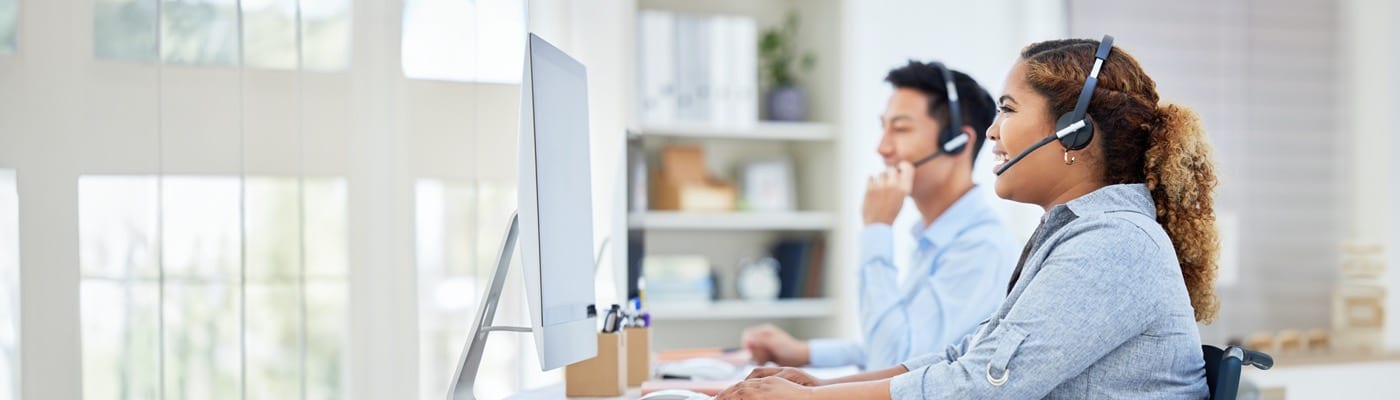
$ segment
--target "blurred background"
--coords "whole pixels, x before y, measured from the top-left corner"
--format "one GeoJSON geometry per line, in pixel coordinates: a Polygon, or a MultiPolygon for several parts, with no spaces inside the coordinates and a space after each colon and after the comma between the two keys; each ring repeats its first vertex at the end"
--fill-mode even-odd
{"type": "MultiPolygon", "coordinates": [[[[1192,107],[1202,115],[1222,175],[1216,204],[1223,245],[1220,318],[1199,328],[1206,343],[1240,342],[1275,352],[1280,368],[1250,375],[1256,384],[1304,398],[1400,392],[1386,378],[1400,373],[1400,272],[1396,268],[1400,215],[1395,214],[1400,122],[1400,6],[1389,0],[967,1],[878,0],[0,0],[0,399],[437,399],[445,390],[515,199],[519,93],[525,32],[534,32],[581,60],[588,68],[599,304],[618,303],[636,291],[634,277],[644,269],[656,319],[655,349],[736,346],[744,326],[770,321],[804,337],[858,337],[854,272],[864,179],[880,170],[878,118],[891,90],[882,78],[908,60],[940,60],[998,92],[1021,47],[1042,39],[1111,35],[1155,77],[1164,100],[1192,107]],[[770,295],[759,278],[775,267],[784,290],[770,295]]],[[[559,371],[540,373],[529,336],[494,336],[477,393],[489,399],[561,380],[559,371]]],[[[1023,241],[1038,223],[1039,208],[1000,202],[1000,210],[1023,241]]],[[[520,277],[508,278],[502,323],[527,323],[520,277]]],[[[979,163],[976,180],[993,182],[989,165],[979,163]]],[[[895,231],[918,219],[907,206],[895,231]]]]}

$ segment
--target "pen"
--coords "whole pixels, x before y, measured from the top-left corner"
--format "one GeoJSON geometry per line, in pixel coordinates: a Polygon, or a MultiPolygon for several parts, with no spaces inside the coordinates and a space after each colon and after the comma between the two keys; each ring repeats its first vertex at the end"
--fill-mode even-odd
{"type": "Polygon", "coordinates": [[[620,328],[622,323],[623,317],[622,319],[621,314],[619,314],[619,317],[614,319],[612,327],[611,332],[617,332],[620,328]]]}
{"type": "Polygon", "coordinates": [[[603,321],[602,333],[610,333],[612,332],[611,328],[616,317],[617,316],[615,311],[610,309],[605,315],[603,321]]]}

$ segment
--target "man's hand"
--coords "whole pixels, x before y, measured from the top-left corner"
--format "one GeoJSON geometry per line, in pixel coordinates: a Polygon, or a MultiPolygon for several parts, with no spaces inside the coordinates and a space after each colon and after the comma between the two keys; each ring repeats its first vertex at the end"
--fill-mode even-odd
{"type": "Polygon", "coordinates": [[[765,324],[746,329],[743,333],[742,338],[743,345],[751,354],[754,362],[761,366],[771,361],[781,366],[803,366],[811,363],[808,343],[796,339],[781,329],[770,324],[765,324]]]}
{"type": "Polygon", "coordinates": [[[770,377],[778,377],[792,382],[802,386],[810,386],[808,387],[823,386],[830,384],[826,381],[815,377],[798,368],[786,367],[762,367],[754,369],[745,379],[756,379],[770,377]]]}
{"type": "Polygon", "coordinates": [[[887,169],[877,176],[873,176],[868,179],[863,209],[863,218],[866,225],[877,223],[892,224],[903,205],[905,197],[911,192],[914,178],[914,167],[908,161],[901,161],[897,166],[887,169]]]}
{"type": "Polygon", "coordinates": [[[714,398],[718,400],[747,400],[751,399],[760,400],[807,399],[813,398],[813,388],[799,385],[787,380],[775,377],[749,379],[730,387],[714,398]]]}

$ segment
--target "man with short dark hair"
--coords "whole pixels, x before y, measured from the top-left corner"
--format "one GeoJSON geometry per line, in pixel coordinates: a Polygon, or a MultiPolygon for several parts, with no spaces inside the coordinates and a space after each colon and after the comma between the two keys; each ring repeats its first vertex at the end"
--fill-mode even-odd
{"type": "Polygon", "coordinates": [[[987,191],[971,182],[973,165],[997,111],[992,97],[968,75],[952,70],[962,122],[953,135],[965,135],[966,144],[953,153],[942,151],[940,136],[950,126],[951,109],[943,72],[937,64],[913,61],[889,72],[885,80],[894,87],[881,120],[884,133],[877,149],[888,169],[869,179],[863,207],[864,228],[861,237],[859,280],[860,324],[865,343],[825,338],[804,342],[771,325],[754,326],[744,332],[743,343],[760,365],[771,361],[783,366],[828,366],[858,365],[866,369],[884,369],[919,355],[941,350],[974,330],[1001,302],[1015,262],[1015,248],[1008,230],[992,208],[987,191]],[[893,235],[891,225],[907,197],[911,197],[923,219],[911,232],[917,243],[905,281],[899,282],[892,249],[893,235]]]}

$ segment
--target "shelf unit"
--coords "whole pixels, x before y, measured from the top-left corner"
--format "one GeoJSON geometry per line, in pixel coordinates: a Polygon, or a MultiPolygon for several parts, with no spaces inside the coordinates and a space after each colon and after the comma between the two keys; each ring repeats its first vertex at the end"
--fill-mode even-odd
{"type": "Polygon", "coordinates": [[[672,321],[744,320],[755,320],[819,318],[830,317],[833,312],[832,302],[828,299],[780,299],[769,301],[734,300],[723,300],[707,303],[686,303],[682,304],[666,303],[654,303],[649,307],[654,319],[661,322],[672,321]]]}
{"type": "MultiPolygon", "coordinates": [[[[706,257],[714,269],[719,300],[686,304],[648,304],[657,325],[652,347],[659,350],[683,347],[732,347],[738,344],[740,332],[746,326],[771,321],[798,337],[831,337],[836,333],[839,304],[833,298],[805,298],[755,302],[738,299],[734,285],[740,261],[766,255],[778,240],[790,238],[820,238],[826,242],[823,294],[832,294],[847,268],[838,262],[850,246],[842,241],[840,172],[841,120],[840,96],[843,84],[840,32],[842,1],[834,0],[787,1],[783,0],[639,0],[638,10],[659,10],[685,14],[738,15],[754,18],[760,31],[780,24],[789,10],[797,11],[802,23],[797,41],[799,48],[816,53],[817,67],[798,81],[808,93],[810,122],[755,121],[751,123],[718,125],[704,122],[643,123],[636,106],[630,109],[629,124],[646,154],[648,168],[655,168],[660,150],[668,145],[698,145],[705,151],[705,162],[712,177],[738,183],[739,168],[747,162],[780,159],[793,162],[797,204],[793,211],[687,212],[636,209],[628,214],[628,228],[643,231],[645,255],[698,255],[706,257]]],[[[634,48],[633,59],[641,53],[634,48]]]]}
{"type": "Polygon", "coordinates": [[[679,123],[660,125],[644,125],[638,130],[644,135],[654,137],[665,137],[703,139],[728,139],[819,142],[835,140],[835,129],[831,124],[807,122],[781,122],[763,121],[749,126],[719,126],[702,123],[679,123]]]}
{"type": "Polygon", "coordinates": [[[629,228],[638,228],[650,231],[786,231],[824,231],[832,229],[836,221],[831,213],[815,211],[773,212],[718,212],[710,213],[700,212],[648,211],[630,214],[628,220],[629,228]]]}

